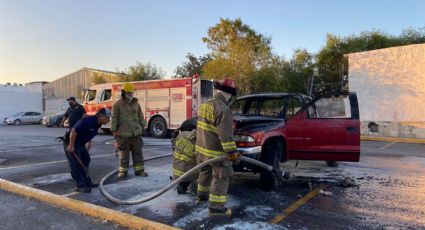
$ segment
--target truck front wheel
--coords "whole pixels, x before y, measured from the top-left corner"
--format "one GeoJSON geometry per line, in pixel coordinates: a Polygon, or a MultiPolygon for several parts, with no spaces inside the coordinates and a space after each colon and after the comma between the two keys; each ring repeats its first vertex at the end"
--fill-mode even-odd
{"type": "Polygon", "coordinates": [[[168,130],[166,122],[162,117],[157,117],[153,119],[153,120],[150,124],[149,130],[152,137],[162,138],[166,136],[168,132],[168,130]]]}
{"type": "Polygon", "coordinates": [[[282,177],[282,173],[280,167],[279,160],[283,150],[283,142],[276,140],[272,140],[274,141],[269,141],[265,144],[262,152],[261,161],[269,165],[273,166],[273,172],[265,171],[265,170],[261,172],[260,177],[262,188],[268,191],[276,188],[279,184],[282,177]]]}

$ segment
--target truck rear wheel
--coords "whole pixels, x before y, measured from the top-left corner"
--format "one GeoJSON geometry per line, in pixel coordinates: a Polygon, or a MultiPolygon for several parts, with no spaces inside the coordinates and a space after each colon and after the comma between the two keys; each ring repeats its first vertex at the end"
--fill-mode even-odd
{"type": "Polygon", "coordinates": [[[273,166],[273,172],[266,171],[262,171],[260,175],[261,185],[262,183],[262,188],[268,191],[275,189],[279,185],[282,175],[280,168],[279,160],[283,150],[283,146],[282,142],[277,140],[272,140],[274,141],[269,141],[265,144],[262,152],[261,161],[269,165],[273,166]]]}
{"type": "Polygon", "coordinates": [[[152,137],[162,138],[166,136],[168,132],[168,130],[166,122],[162,117],[155,117],[150,124],[149,130],[152,137]]]}

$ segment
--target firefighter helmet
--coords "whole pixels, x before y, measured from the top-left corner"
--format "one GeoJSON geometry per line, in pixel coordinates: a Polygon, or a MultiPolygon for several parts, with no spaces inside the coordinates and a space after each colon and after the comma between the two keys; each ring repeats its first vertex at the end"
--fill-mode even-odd
{"type": "Polygon", "coordinates": [[[236,84],[234,80],[227,78],[222,79],[217,81],[214,81],[214,88],[215,88],[222,91],[229,93],[233,95],[236,95],[236,84]]]}
{"type": "Polygon", "coordinates": [[[135,91],[135,88],[133,84],[128,82],[125,82],[122,86],[122,90],[126,91],[124,92],[129,92],[131,93],[135,91]]]}

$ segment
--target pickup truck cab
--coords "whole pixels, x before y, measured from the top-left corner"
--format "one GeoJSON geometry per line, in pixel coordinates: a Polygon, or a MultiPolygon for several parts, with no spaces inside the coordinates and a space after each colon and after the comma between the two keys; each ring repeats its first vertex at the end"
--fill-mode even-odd
{"type": "Polygon", "coordinates": [[[261,181],[264,188],[273,188],[278,184],[282,176],[279,164],[290,160],[325,160],[329,166],[336,166],[336,161],[347,161],[358,162],[360,155],[360,127],[358,103],[356,94],[351,92],[342,94],[332,94],[312,99],[304,94],[284,93],[275,93],[255,94],[238,97],[230,106],[234,116],[234,139],[240,153],[244,155],[261,161],[274,167],[273,173],[269,173],[254,166],[241,163],[241,164],[234,166],[235,171],[242,171],[259,172],[261,181]]]}

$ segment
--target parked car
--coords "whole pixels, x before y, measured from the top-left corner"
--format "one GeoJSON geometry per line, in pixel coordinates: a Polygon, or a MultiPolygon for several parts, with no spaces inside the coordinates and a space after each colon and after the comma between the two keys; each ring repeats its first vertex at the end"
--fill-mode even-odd
{"type": "Polygon", "coordinates": [[[329,166],[336,166],[336,161],[349,161],[358,162],[360,155],[360,124],[357,97],[355,93],[329,95],[313,99],[305,95],[288,93],[267,93],[265,94],[256,94],[238,97],[230,106],[234,115],[234,138],[239,152],[244,155],[261,161],[275,167],[272,173],[244,163],[234,166],[235,171],[245,171],[260,173],[260,178],[264,188],[270,189],[276,186],[282,178],[282,173],[278,164],[290,160],[325,160],[329,166]]]}
{"type": "Polygon", "coordinates": [[[42,114],[39,112],[20,112],[5,118],[4,119],[3,123],[10,125],[15,124],[13,125],[28,124],[41,124],[42,118],[42,114]]]}
{"type": "Polygon", "coordinates": [[[56,114],[48,116],[44,116],[42,119],[42,124],[48,126],[46,127],[51,127],[55,126],[60,127],[61,122],[65,114],[65,111],[61,111],[56,114]]]}

